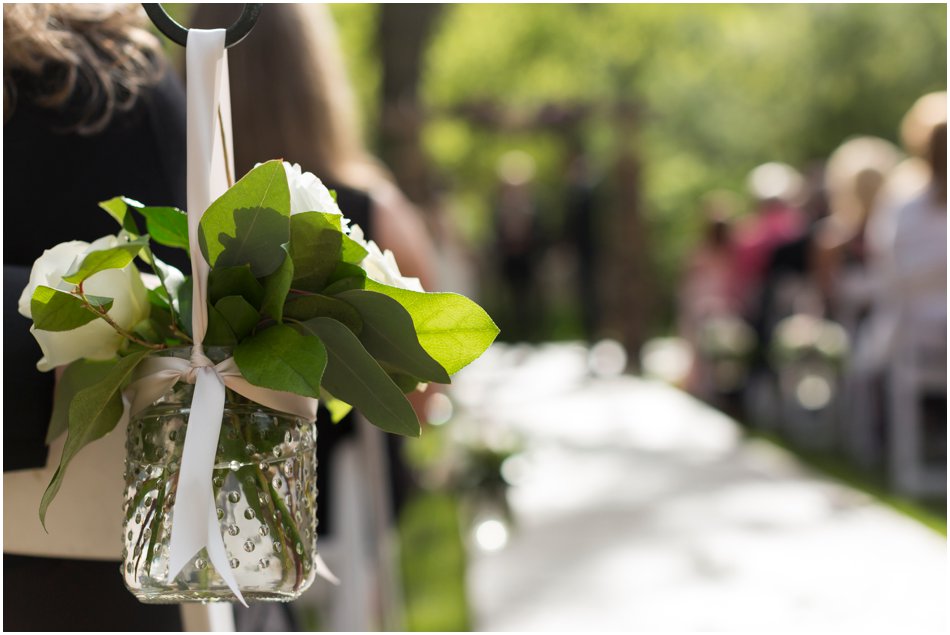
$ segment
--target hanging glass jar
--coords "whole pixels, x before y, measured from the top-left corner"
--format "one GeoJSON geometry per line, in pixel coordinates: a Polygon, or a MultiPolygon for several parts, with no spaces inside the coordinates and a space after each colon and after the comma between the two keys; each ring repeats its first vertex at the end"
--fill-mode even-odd
{"type": "MultiPolygon", "coordinates": [[[[298,597],[314,581],[316,548],[316,426],[311,422],[261,406],[228,389],[212,478],[216,511],[232,572],[246,601],[289,601],[298,597]]],[[[172,581],[167,580],[169,547],[175,496],[194,385],[179,382],[151,405],[132,417],[128,425],[124,510],[122,574],[126,585],[140,601],[151,603],[237,601],[233,593],[211,565],[203,548],[172,581]]],[[[206,348],[205,353],[215,364],[232,355],[228,348],[206,348]]],[[[190,348],[164,350],[156,354],[189,359],[190,348]]]]}

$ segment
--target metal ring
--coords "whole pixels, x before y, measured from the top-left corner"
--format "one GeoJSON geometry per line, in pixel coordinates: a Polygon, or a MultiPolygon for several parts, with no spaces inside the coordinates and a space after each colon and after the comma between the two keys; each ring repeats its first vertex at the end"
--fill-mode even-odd
{"type": "MultiPolygon", "coordinates": [[[[182,46],[187,44],[188,29],[181,25],[171,18],[159,3],[142,3],[147,14],[159,30],[172,41],[182,46]]],[[[251,31],[259,17],[263,4],[259,3],[245,4],[241,15],[231,26],[226,29],[225,46],[229,48],[241,42],[251,31]]]]}

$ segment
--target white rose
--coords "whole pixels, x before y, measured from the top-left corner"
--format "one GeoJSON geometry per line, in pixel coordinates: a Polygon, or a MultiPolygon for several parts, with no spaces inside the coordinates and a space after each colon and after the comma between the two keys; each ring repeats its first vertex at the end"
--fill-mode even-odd
{"type": "MultiPolygon", "coordinates": [[[[291,215],[311,211],[333,214],[343,216],[342,212],[328,189],[319,178],[309,172],[303,172],[299,164],[291,164],[287,162],[283,162],[288,182],[290,197],[291,215]]],[[[348,220],[344,217],[341,222],[344,231],[347,231],[348,220]]]]}
{"type": "Polygon", "coordinates": [[[361,228],[357,225],[353,225],[350,230],[349,237],[359,243],[367,249],[368,253],[364,260],[360,263],[370,278],[378,282],[399,288],[416,291],[423,292],[424,290],[419,279],[402,276],[393,254],[389,249],[382,251],[374,241],[366,241],[361,228]]]}
{"type": "MultiPolygon", "coordinates": [[[[39,371],[48,371],[81,358],[102,360],[113,358],[124,340],[111,326],[100,318],[76,329],[58,332],[30,329],[45,355],[36,363],[39,371]]],[[[149,315],[147,292],[134,262],[122,269],[110,269],[94,274],[83,283],[84,292],[88,295],[111,297],[115,300],[108,314],[121,328],[129,329],[149,315]]],[[[90,244],[80,241],[62,243],[44,252],[34,263],[28,284],[21,294],[18,305],[19,313],[31,319],[31,298],[37,286],[45,286],[64,291],[70,291],[76,286],[61,279],[90,252],[109,248],[118,244],[117,236],[106,236],[90,244]]]]}

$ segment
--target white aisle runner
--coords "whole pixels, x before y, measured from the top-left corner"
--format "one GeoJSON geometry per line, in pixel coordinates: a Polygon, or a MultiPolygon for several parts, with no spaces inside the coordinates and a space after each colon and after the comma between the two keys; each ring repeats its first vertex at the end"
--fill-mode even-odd
{"type": "Polygon", "coordinates": [[[803,631],[809,629],[855,629],[892,632],[943,631],[946,625],[947,555],[945,538],[857,491],[814,473],[788,454],[762,442],[743,442],[737,424],[671,387],[631,377],[592,378],[587,375],[585,350],[579,346],[552,345],[534,349],[497,346],[453,381],[453,395],[462,413],[460,424],[521,434],[527,446],[510,499],[517,523],[505,548],[492,553],[470,552],[468,585],[474,629],[487,631],[598,630],[700,630],[803,631]]]}

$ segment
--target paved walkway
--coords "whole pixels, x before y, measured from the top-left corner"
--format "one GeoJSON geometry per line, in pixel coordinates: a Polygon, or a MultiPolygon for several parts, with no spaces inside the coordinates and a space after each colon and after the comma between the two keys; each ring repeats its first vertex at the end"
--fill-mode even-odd
{"type": "Polygon", "coordinates": [[[508,496],[516,519],[507,545],[497,552],[471,550],[468,583],[475,629],[489,631],[532,630],[731,630],[742,631],[866,630],[902,633],[946,629],[947,555],[945,538],[880,504],[866,495],[818,475],[770,444],[743,440],[735,422],[668,386],[627,376],[592,377],[587,370],[587,353],[581,346],[551,345],[538,348],[497,346],[455,379],[453,397],[462,411],[461,420],[491,436],[517,434],[526,448],[516,467],[517,482],[508,496]]]}

